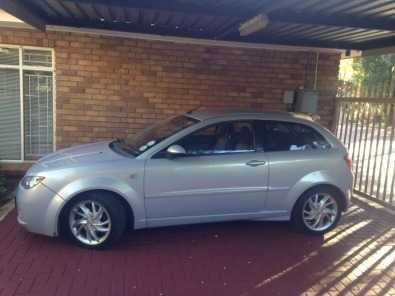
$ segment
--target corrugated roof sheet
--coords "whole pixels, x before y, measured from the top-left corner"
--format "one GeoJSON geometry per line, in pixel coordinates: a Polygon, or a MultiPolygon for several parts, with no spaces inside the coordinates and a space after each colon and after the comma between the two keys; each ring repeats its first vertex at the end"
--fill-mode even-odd
{"type": "Polygon", "coordinates": [[[205,0],[163,0],[159,1],[151,0],[14,0],[44,19],[46,24],[97,28],[189,37],[265,43],[292,44],[296,45],[364,49],[375,48],[395,44],[395,0],[346,0],[221,0],[217,1],[205,0]],[[269,23],[267,27],[260,31],[245,37],[240,36],[238,30],[239,24],[260,13],[265,13],[269,18],[269,23]]]}

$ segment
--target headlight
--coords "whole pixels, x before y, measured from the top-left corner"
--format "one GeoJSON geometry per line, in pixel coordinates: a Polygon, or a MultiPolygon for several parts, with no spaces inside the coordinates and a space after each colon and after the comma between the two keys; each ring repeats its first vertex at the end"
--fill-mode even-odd
{"type": "Polygon", "coordinates": [[[30,189],[36,186],[42,182],[45,178],[46,177],[40,176],[25,176],[21,181],[21,186],[26,189],[30,189]]]}

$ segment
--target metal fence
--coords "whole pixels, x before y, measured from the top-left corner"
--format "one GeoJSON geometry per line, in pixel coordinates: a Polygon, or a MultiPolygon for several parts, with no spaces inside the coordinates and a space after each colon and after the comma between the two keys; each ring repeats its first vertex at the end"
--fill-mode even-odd
{"type": "Polygon", "coordinates": [[[337,98],[337,108],[336,112],[337,116],[335,131],[337,136],[348,149],[350,155],[353,161],[353,169],[355,176],[354,190],[359,193],[391,207],[395,207],[395,111],[395,98],[337,98]]]}

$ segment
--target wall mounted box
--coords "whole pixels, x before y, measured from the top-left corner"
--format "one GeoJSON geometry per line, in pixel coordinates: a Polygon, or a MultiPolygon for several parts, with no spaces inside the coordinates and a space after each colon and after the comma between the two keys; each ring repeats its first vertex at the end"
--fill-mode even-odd
{"type": "Polygon", "coordinates": [[[288,104],[292,104],[294,103],[295,91],[291,90],[292,91],[285,91],[283,97],[283,103],[288,104]]]}
{"type": "Polygon", "coordinates": [[[307,90],[303,89],[305,90],[298,90],[296,93],[296,99],[294,107],[294,111],[297,112],[311,114],[316,114],[317,112],[318,98],[318,92],[313,90],[307,90]]]}

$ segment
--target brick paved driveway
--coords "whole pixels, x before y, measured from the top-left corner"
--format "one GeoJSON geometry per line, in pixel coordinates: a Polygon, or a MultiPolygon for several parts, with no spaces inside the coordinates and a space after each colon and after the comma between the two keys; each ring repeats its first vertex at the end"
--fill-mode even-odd
{"type": "Polygon", "coordinates": [[[395,295],[395,242],[394,217],[379,209],[374,209],[357,200],[355,205],[348,212],[339,228],[324,237],[310,237],[291,232],[287,223],[249,222],[228,223],[144,230],[129,234],[119,246],[107,251],[91,251],[78,248],[61,239],[48,238],[27,233],[15,223],[15,213],[11,213],[0,225],[0,296],[23,295],[117,295],[180,295],[184,296],[203,295],[322,295],[395,295]]]}

